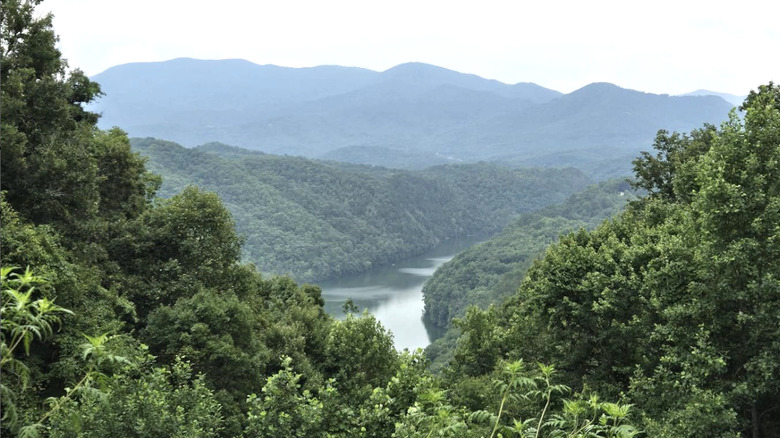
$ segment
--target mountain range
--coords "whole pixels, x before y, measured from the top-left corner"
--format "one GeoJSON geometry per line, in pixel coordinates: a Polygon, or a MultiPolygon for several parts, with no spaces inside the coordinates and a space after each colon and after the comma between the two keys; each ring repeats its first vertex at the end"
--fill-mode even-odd
{"type": "Polygon", "coordinates": [[[684,131],[725,120],[733,105],[717,95],[700,90],[689,96],[658,95],[626,89],[607,83],[593,83],[567,95],[532,83],[507,84],[422,63],[405,63],[382,72],[353,67],[331,66],[296,68],[254,64],[244,60],[199,60],[183,58],[162,62],[117,65],[93,77],[106,94],[90,108],[101,113],[100,127],[119,126],[134,137],[153,137],[171,140],[189,147],[215,141],[273,154],[294,155],[403,168],[416,168],[437,164],[480,160],[553,165],[558,164],[557,156],[576,157],[574,165],[600,169],[621,156],[619,165],[611,164],[619,174],[639,151],[649,149],[657,129],[684,131]]]}
{"type": "Polygon", "coordinates": [[[718,96],[735,106],[740,106],[743,102],[747,96],[745,95],[737,95],[726,93],[717,92],[709,90],[703,89],[700,89],[680,95],[683,96],[700,96],[713,95],[718,96]]]}

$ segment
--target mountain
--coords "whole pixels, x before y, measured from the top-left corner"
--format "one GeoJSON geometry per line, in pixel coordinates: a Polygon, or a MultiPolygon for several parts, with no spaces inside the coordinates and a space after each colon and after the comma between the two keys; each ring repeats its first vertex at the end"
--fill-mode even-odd
{"type": "Polygon", "coordinates": [[[679,96],[706,96],[711,95],[720,97],[730,103],[734,106],[738,106],[742,104],[747,95],[737,95],[726,93],[722,93],[703,89],[699,89],[688,93],[682,94],[679,96]]]}
{"type": "Polygon", "coordinates": [[[372,83],[376,73],[366,69],[335,66],[323,66],[308,68],[293,68],[256,64],[238,59],[214,61],[180,58],[164,62],[132,63],[113,67],[93,77],[100,84],[105,96],[93,104],[92,109],[103,114],[99,124],[103,128],[119,126],[132,135],[147,136],[155,135],[180,141],[189,146],[231,137],[229,127],[277,116],[287,105],[347,92],[372,83]]]}
{"type": "Polygon", "coordinates": [[[516,110],[500,116],[460,127],[452,132],[445,140],[451,149],[444,151],[457,157],[469,152],[479,153],[478,158],[486,158],[490,155],[501,155],[527,158],[562,150],[615,148],[634,155],[641,149],[648,148],[657,131],[662,128],[671,131],[688,131],[706,122],[717,122],[724,119],[732,106],[717,96],[698,96],[682,97],[645,93],[620,87],[607,83],[594,83],[546,103],[516,110]],[[481,145],[477,151],[473,150],[474,144],[481,145]]]}
{"type": "Polygon", "coordinates": [[[581,170],[595,180],[604,181],[613,178],[621,178],[633,173],[633,166],[632,162],[636,157],[635,152],[628,152],[616,147],[601,147],[594,148],[554,151],[541,155],[507,157],[500,159],[502,163],[518,167],[575,167],[581,170]]]}
{"type": "MultiPolygon", "coordinates": [[[[332,150],[318,157],[319,159],[358,164],[366,164],[376,166],[383,166],[392,168],[417,170],[440,164],[454,164],[461,161],[435,153],[421,152],[405,149],[396,149],[379,146],[366,146],[354,145],[332,150]]],[[[531,166],[517,166],[519,167],[535,167],[531,166]]]]}
{"type": "Polygon", "coordinates": [[[508,85],[496,80],[488,80],[472,74],[465,74],[433,65],[416,62],[410,62],[393,67],[382,73],[383,82],[392,82],[404,84],[409,87],[419,87],[436,88],[444,85],[448,85],[463,89],[488,92],[507,98],[515,98],[528,100],[535,103],[543,103],[558,97],[561,93],[540,86],[532,83],[520,83],[513,85],[508,85]]]}
{"type": "Polygon", "coordinates": [[[440,165],[419,171],[410,171],[268,154],[215,143],[189,148],[168,141],[135,138],[130,141],[134,150],[147,158],[147,167],[164,178],[159,195],[169,198],[191,184],[218,194],[236,222],[236,229],[247,238],[243,248],[245,260],[254,264],[264,273],[291,274],[299,281],[312,281],[361,271],[421,253],[450,238],[498,231],[519,213],[534,210],[564,199],[591,181],[577,169],[520,169],[486,163],[440,165]]]}
{"type": "MultiPolygon", "coordinates": [[[[118,65],[95,76],[106,95],[90,108],[102,113],[101,127],[119,126],[132,136],[165,138],[189,147],[215,141],[269,153],[331,159],[386,166],[417,168],[449,162],[472,162],[482,160],[526,162],[542,156],[553,157],[563,151],[601,151],[609,148],[619,151],[619,156],[634,156],[641,150],[648,149],[658,129],[688,131],[705,123],[720,123],[733,106],[717,96],[673,96],[644,93],[604,83],[594,83],[566,95],[531,83],[508,84],[423,63],[405,63],[381,72],[359,68],[334,66],[295,68],[255,64],[242,60],[209,61],[184,58],[163,62],[118,65]]],[[[582,168],[599,166],[593,162],[567,162],[582,168]]],[[[609,166],[618,170],[629,166],[621,161],[609,166]]],[[[552,161],[551,166],[559,168],[563,164],[552,161]]]]}

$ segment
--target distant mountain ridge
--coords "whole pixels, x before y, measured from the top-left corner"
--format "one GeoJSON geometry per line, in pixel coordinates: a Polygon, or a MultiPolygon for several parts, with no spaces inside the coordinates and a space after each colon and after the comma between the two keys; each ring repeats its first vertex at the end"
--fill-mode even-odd
{"type": "Polygon", "coordinates": [[[688,131],[705,123],[721,123],[733,105],[718,96],[673,96],[644,93],[605,83],[594,83],[566,95],[531,83],[508,84],[423,63],[405,63],[381,72],[355,67],[327,66],[296,68],[254,64],[244,60],[211,61],[181,58],[163,62],[123,64],[109,69],[93,77],[107,94],[90,108],[102,113],[101,128],[119,126],[135,137],[153,137],[171,140],[189,147],[215,141],[269,153],[341,160],[394,167],[419,168],[448,161],[511,160],[517,162],[556,156],[564,151],[616,148],[628,156],[649,148],[657,129],[688,131]]]}
{"type": "Polygon", "coordinates": [[[706,96],[711,95],[720,97],[735,106],[741,105],[747,96],[745,95],[737,95],[726,93],[717,92],[704,89],[700,89],[687,93],[679,95],[681,96],[706,96]]]}

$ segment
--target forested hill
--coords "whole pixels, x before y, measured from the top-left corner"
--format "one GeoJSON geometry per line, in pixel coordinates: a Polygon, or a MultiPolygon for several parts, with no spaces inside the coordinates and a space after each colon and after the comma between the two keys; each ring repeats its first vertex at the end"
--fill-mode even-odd
{"type": "Polygon", "coordinates": [[[645,437],[728,437],[775,438],[780,436],[780,310],[780,147],[780,89],[771,83],[751,93],[740,108],[744,111],[719,127],[705,126],[686,135],[660,133],[651,153],[643,153],[634,163],[636,186],[647,192],[621,213],[590,231],[580,230],[561,236],[528,270],[514,295],[501,306],[480,310],[472,306],[458,324],[462,332],[448,373],[470,376],[460,380],[459,387],[466,389],[492,374],[493,367],[509,358],[521,357],[528,362],[555,362],[567,385],[630,400],[641,419],[645,437]]]}
{"type": "Polygon", "coordinates": [[[234,217],[238,231],[247,238],[243,248],[244,259],[255,264],[262,272],[293,275],[298,281],[312,281],[364,270],[422,252],[449,238],[472,234],[498,231],[517,213],[534,210],[560,201],[588,184],[589,180],[583,173],[574,169],[517,169],[484,163],[439,166],[420,171],[406,171],[266,154],[213,143],[190,150],[172,142],[148,138],[132,140],[133,149],[148,158],[148,169],[163,176],[162,197],[171,196],[191,184],[218,194],[234,217]]]}
{"type": "Polygon", "coordinates": [[[295,68],[253,64],[242,60],[211,61],[188,59],[177,59],[163,62],[117,65],[95,76],[107,95],[91,107],[102,114],[101,127],[119,126],[135,137],[152,137],[168,139],[189,147],[215,141],[266,152],[411,168],[448,162],[534,159],[546,165],[560,167],[559,154],[577,151],[575,165],[583,166],[609,158],[623,157],[623,169],[630,169],[630,158],[650,147],[657,128],[686,131],[707,123],[720,124],[733,105],[718,96],[670,96],[639,92],[604,83],[594,83],[565,95],[532,83],[507,84],[422,63],[405,63],[383,72],[335,66],[295,68]],[[605,158],[604,148],[616,149],[605,158]],[[600,157],[587,154],[598,149],[600,157]]]}
{"type": "Polygon", "coordinates": [[[441,328],[447,328],[452,318],[462,316],[469,305],[477,305],[484,308],[491,304],[498,304],[513,293],[533,260],[561,234],[580,228],[593,228],[604,220],[619,212],[625,205],[627,200],[633,197],[628,182],[624,180],[612,180],[593,186],[583,192],[572,195],[565,202],[533,212],[525,213],[511,223],[499,234],[462,252],[435,272],[432,278],[427,281],[423,289],[426,310],[424,319],[441,328]]]}
{"type": "Polygon", "coordinates": [[[591,186],[584,191],[572,195],[562,203],[521,215],[495,236],[462,252],[439,268],[423,287],[425,307],[424,319],[426,323],[444,330],[443,335],[426,348],[426,354],[431,361],[433,369],[440,369],[452,360],[456,341],[460,332],[459,328],[451,324],[453,318],[463,318],[469,305],[485,309],[492,305],[498,305],[514,294],[533,261],[542,256],[546,248],[561,235],[581,228],[592,229],[606,219],[620,212],[635,195],[626,179],[614,179],[591,186]]]}

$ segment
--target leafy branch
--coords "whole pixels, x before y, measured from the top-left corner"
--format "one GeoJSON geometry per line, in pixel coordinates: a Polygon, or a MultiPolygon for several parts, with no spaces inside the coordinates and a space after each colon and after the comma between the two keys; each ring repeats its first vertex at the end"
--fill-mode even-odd
{"type": "MultiPolygon", "coordinates": [[[[29,267],[23,273],[15,272],[19,269],[15,267],[1,267],[0,272],[3,299],[1,311],[2,334],[0,366],[4,372],[10,372],[19,377],[23,390],[28,385],[30,374],[29,368],[15,355],[18,348],[22,344],[25,355],[29,355],[32,342],[36,340],[43,342],[54,334],[54,326],[62,324],[60,315],[74,313],[57,305],[47,297],[35,298],[36,287],[49,285],[45,279],[35,275],[29,267]]],[[[23,438],[33,438],[39,436],[44,422],[65,403],[82,390],[92,386],[92,383],[107,378],[101,369],[110,364],[132,364],[127,358],[112,354],[107,345],[112,337],[107,334],[95,336],[84,335],[87,341],[82,347],[82,358],[87,364],[87,372],[72,388],[66,388],[66,396],[47,399],[52,407],[40,417],[38,421],[30,425],[19,427],[14,392],[3,383],[0,385],[3,407],[2,421],[12,430],[18,428],[19,436],[23,438]]]]}
{"type": "MultiPolygon", "coordinates": [[[[2,305],[0,309],[0,369],[16,376],[20,379],[23,389],[27,387],[30,375],[29,368],[16,357],[18,347],[22,344],[25,355],[29,355],[33,340],[44,341],[54,333],[54,325],[61,323],[60,315],[74,313],[57,305],[47,297],[33,298],[38,286],[48,285],[45,279],[34,274],[29,267],[22,273],[16,272],[19,267],[1,267],[0,272],[0,282],[2,286],[2,305]]],[[[0,395],[2,395],[3,413],[0,419],[10,427],[14,427],[18,421],[15,402],[15,394],[5,383],[5,377],[0,385],[0,395]]]]}

